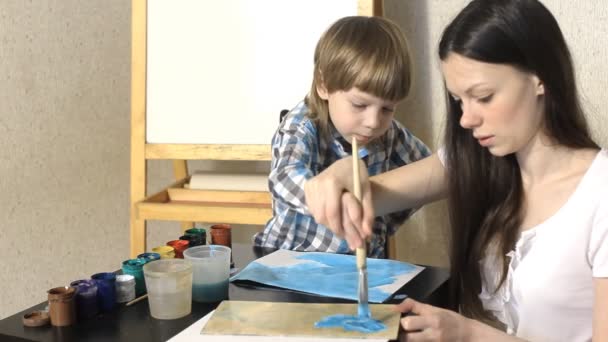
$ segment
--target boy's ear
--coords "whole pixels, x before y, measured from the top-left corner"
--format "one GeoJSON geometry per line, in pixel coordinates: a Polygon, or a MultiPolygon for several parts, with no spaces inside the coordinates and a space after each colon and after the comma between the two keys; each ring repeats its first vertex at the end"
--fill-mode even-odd
{"type": "Polygon", "coordinates": [[[316,88],[317,93],[320,98],[324,100],[328,100],[328,95],[327,89],[323,83],[319,83],[316,88]]]}

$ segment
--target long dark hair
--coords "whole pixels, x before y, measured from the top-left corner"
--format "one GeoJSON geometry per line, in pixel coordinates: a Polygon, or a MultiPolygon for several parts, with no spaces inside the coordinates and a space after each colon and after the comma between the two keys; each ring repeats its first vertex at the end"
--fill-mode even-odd
{"type": "MultiPolygon", "coordinates": [[[[481,274],[480,263],[490,245],[494,244],[497,259],[502,261],[502,276],[500,284],[504,283],[509,260],[504,256],[515,247],[522,221],[524,195],[519,165],[514,154],[496,158],[477,143],[471,133],[458,125],[462,115],[461,106],[446,93],[448,108],[445,136],[445,147],[449,189],[448,202],[450,223],[452,227],[451,250],[451,307],[467,316],[491,323],[496,320],[484,311],[478,296],[481,291],[481,274]]],[[[521,71],[536,75],[543,83],[545,94],[544,132],[554,143],[573,148],[598,148],[589,133],[586,121],[579,102],[571,56],[564,38],[555,18],[538,0],[472,0],[444,30],[439,46],[439,58],[444,61],[452,52],[482,62],[509,65],[521,71]]]]}

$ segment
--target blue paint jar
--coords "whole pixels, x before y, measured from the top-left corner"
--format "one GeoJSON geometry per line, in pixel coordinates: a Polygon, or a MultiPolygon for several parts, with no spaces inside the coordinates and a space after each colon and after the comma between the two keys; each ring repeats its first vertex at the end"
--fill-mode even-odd
{"type": "Polygon", "coordinates": [[[87,319],[95,316],[99,311],[97,300],[97,286],[94,280],[90,279],[77,280],[70,283],[70,286],[76,288],[76,306],[77,316],[79,320],[87,319]]]}
{"type": "Polygon", "coordinates": [[[115,287],[116,279],[116,274],[109,272],[105,272],[92,275],[91,277],[95,282],[97,286],[97,299],[99,307],[101,311],[106,312],[111,311],[115,307],[116,301],[116,291],[115,287]]]}
{"type": "Polygon", "coordinates": [[[141,258],[146,260],[146,262],[152,262],[150,261],[160,260],[160,254],[156,253],[142,253],[137,256],[137,258],[141,258]]]}
{"type": "MultiPolygon", "coordinates": [[[[132,275],[135,279],[135,296],[139,297],[140,296],[146,293],[146,288],[144,275],[143,270],[143,266],[150,260],[142,258],[135,259],[130,259],[123,261],[122,266],[122,273],[125,274],[132,275]]],[[[160,256],[157,257],[160,259],[160,256]]],[[[153,254],[159,255],[155,253],[153,254]]]]}

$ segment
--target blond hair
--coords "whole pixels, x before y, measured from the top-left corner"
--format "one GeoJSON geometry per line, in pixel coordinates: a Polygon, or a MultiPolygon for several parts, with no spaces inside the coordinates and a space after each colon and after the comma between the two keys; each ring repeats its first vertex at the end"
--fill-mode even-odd
{"type": "Polygon", "coordinates": [[[320,98],[317,92],[318,87],[324,87],[330,94],[336,91],[347,91],[355,87],[362,91],[383,99],[396,102],[405,98],[409,93],[411,82],[411,62],[405,37],[398,25],[386,18],[378,17],[351,16],[339,19],[324,32],[317,44],[314,55],[314,74],[310,92],[305,100],[309,110],[308,116],[318,124],[323,135],[328,138],[329,113],[327,101],[320,98]]]}

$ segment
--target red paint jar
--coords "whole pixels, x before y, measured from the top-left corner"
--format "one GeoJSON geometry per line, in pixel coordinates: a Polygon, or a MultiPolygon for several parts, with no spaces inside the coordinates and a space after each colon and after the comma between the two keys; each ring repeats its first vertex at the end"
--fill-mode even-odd
{"type": "Polygon", "coordinates": [[[189,248],[189,241],[185,240],[173,240],[168,242],[167,241],[166,245],[174,248],[175,256],[175,258],[179,258],[183,259],[183,251],[188,248],[189,248]]]}

